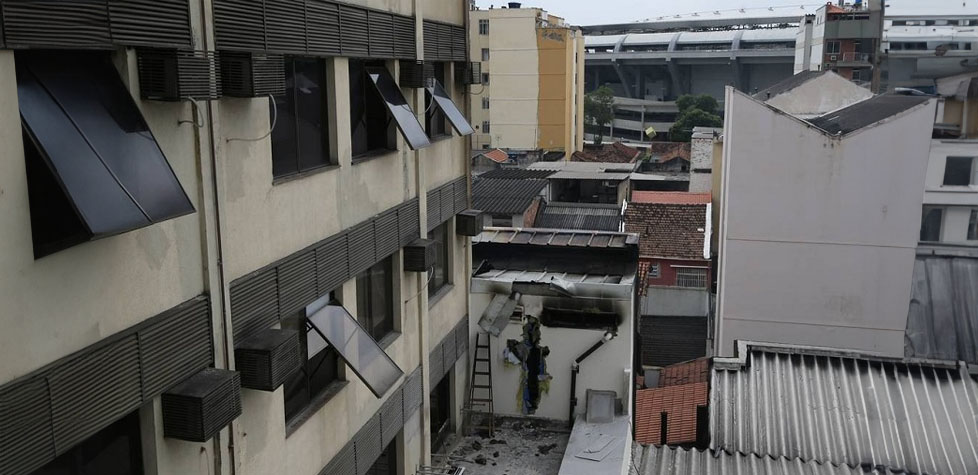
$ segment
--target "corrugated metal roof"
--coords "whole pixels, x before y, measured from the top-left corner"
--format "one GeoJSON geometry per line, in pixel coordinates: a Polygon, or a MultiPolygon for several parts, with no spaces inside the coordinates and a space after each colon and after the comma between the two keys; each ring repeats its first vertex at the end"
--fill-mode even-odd
{"type": "Polygon", "coordinates": [[[512,180],[508,179],[492,179],[484,178],[474,182],[472,192],[473,208],[494,214],[519,214],[524,212],[547,185],[547,180],[533,179],[512,180]]]}
{"type": "Polygon", "coordinates": [[[499,168],[501,169],[492,170],[484,173],[479,176],[479,179],[543,179],[548,177],[555,172],[552,170],[532,170],[516,168],[499,168]]]}
{"type": "MultiPolygon", "coordinates": [[[[486,279],[491,279],[510,282],[550,282],[555,280],[573,283],[616,284],[623,283],[623,275],[601,274],[587,274],[556,272],[534,271],[515,269],[491,269],[476,276],[476,277],[486,279]]],[[[631,279],[624,283],[631,284],[631,279]]]]}
{"type": "Polygon", "coordinates": [[[922,255],[918,253],[914,268],[912,292],[905,339],[905,354],[909,357],[948,360],[959,360],[978,364],[978,258],[974,257],[946,255],[922,255]]]}
{"type": "Polygon", "coordinates": [[[621,209],[618,205],[555,202],[545,205],[537,215],[534,228],[583,230],[612,231],[620,231],[622,222],[621,209]]]}
{"type": "Polygon", "coordinates": [[[775,345],[759,346],[741,342],[737,351],[741,358],[715,358],[710,400],[711,449],[839,464],[885,467],[897,472],[925,474],[961,475],[978,473],[978,380],[963,366],[915,363],[883,358],[870,358],[852,353],[775,345]]]}
{"type": "Polygon", "coordinates": [[[481,243],[514,244],[527,244],[545,246],[597,248],[621,248],[638,245],[638,234],[575,230],[555,230],[520,228],[489,228],[485,229],[481,234],[471,239],[474,244],[481,243]]]}
{"type": "Polygon", "coordinates": [[[731,454],[721,451],[688,449],[665,446],[643,446],[636,444],[633,448],[633,457],[634,467],[630,474],[649,475],[895,475],[895,473],[884,469],[875,469],[865,470],[844,465],[823,464],[795,459],[764,457],[736,453],[731,454]]]}

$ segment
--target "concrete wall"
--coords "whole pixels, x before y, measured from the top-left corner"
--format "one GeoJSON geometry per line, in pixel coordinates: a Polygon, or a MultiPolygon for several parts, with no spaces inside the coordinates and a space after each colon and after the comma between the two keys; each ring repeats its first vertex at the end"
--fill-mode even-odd
{"type": "Polygon", "coordinates": [[[709,289],[692,289],[686,288],[650,285],[646,290],[646,294],[642,299],[640,305],[642,316],[674,316],[705,317],[709,315],[709,306],[710,296],[709,289]]]}
{"type": "Polygon", "coordinates": [[[843,108],[857,102],[873,97],[873,93],[866,88],[861,87],[850,81],[845,79],[833,72],[829,72],[816,78],[812,79],[793,89],[766,100],[767,104],[800,118],[810,118],[843,108]]]}
{"type": "Polygon", "coordinates": [[[966,186],[944,186],[943,181],[947,157],[971,157],[978,156],[978,140],[949,140],[932,140],[927,168],[925,190],[923,202],[925,208],[936,207],[944,209],[941,233],[941,242],[960,243],[968,243],[967,234],[971,212],[978,209],[978,185],[966,186]]]}
{"type": "Polygon", "coordinates": [[[919,231],[921,201],[925,162],[918,158],[927,154],[935,107],[932,101],[841,138],[832,138],[803,122],[764,105],[728,87],[726,105],[720,281],[719,296],[718,355],[731,355],[736,338],[857,349],[901,357],[914,257],[919,231]]]}
{"type": "MultiPolygon", "coordinates": [[[[622,398],[626,411],[630,410],[630,375],[625,372],[631,369],[634,323],[630,301],[615,301],[614,308],[623,318],[623,322],[618,328],[617,337],[603,345],[582,363],[577,380],[578,414],[583,413],[586,389],[613,390],[622,398]]],[[[569,411],[571,363],[582,353],[603,337],[605,331],[541,327],[541,346],[548,346],[551,354],[546,357],[547,371],[553,378],[550,383],[549,392],[543,394],[535,417],[567,420],[569,411]]],[[[491,361],[493,376],[494,409],[497,415],[522,415],[518,403],[522,400],[520,383],[521,373],[520,367],[504,364],[502,352],[508,339],[522,339],[522,324],[510,322],[498,337],[491,337],[491,361]]],[[[477,323],[493,295],[485,293],[474,293],[471,297],[470,317],[473,342],[478,328],[477,323]]],[[[538,315],[542,306],[542,297],[523,296],[522,301],[526,315],[538,315]]]]}

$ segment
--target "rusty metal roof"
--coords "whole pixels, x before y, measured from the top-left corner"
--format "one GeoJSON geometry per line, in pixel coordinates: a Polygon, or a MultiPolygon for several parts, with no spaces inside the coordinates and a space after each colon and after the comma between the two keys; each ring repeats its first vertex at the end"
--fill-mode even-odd
{"type": "Polygon", "coordinates": [[[473,238],[473,244],[484,243],[509,244],[523,244],[543,246],[598,248],[624,248],[638,245],[638,235],[630,233],[572,230],[533,229],[529,228],[491,228],[485,228],[483,233],[473,238]]]}

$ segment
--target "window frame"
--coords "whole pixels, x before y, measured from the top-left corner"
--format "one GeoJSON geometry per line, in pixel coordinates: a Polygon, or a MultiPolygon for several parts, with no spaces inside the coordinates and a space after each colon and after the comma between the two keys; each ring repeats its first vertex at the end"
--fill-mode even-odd
{"type": "Polygon", "coordinates": [[[488,48],[481,48],[481,55],[482,61],[489,61],[490,59],[490,49],[488,48]]]}
{"type": "Polygon", "coordinates": [[[659,263],[651,263],[649,267],[648,278],[653,279],[657,279],[661,278],[661,268],[659,263]]]}
{"type": "Polygon", "coordinates": [[[695,289],[707,289],[709,285],[709,269],[704,267],[676,267],[675,272],[676,276],[675,287],[695,289]],[[699,285],[700,280],[702,280],[702,285],[699,285]]]}
{"type": "MultiPolygon", "coordinates": [[[[283,407],[287,428],[293,429],[299,426],[336,394],[339,388],[347,383],[345,372],[345,364],[335,348],[325,340],[326,347],[320,350],[313,355],[308,354],[308,339],[310,335],[318,334],[309,320],[306,307],[297,311],[294,315],[284,318],[281,322],[282,328],[298,331],[300,340],[300,357],[302,362],[300,368],[286,380],[283,386],[283,407]],[[297,384],[304,384],[307,395],[304,403],[297,407],[293,405],[290,414],[290,387],[297,384]],[[332,367],[333,377],[320,386],[314,389],[313,385],[315,377],[306,370],[312,365],[316,365],[312,373],[316,373],[322,368],[327,369],[332,367]]],[[[329,304],[338,304],[335,298],[335,293],[331,292],[328,296],[329,304]]]]}
{"type": "Polygon", "coordinates": [[[479,26],[479,34],[482,35],[488,35],[489,33],[489,19],[479,19],[478,28],[479,26]]]}
{"type": "Polygon", "coordinates": [[[966,241],[978,241],[978,208],[972,208],[970,212],[969,218],[969,222],[966,234],[966,241]]]}
{"type": "MultiPolygon", "coordinates": [[[[64,471],[79,475],[86,475],[95,473],[104,474],[102,471],[96,472],[91,471],[100,467],[87,467],[85,462],[92,462],[98,457],[90,457],[99,448],[97,455],[103,455],[107,449],[116,448],[118,441],[129,439],[128,450],[130,464],[129,471],[119,468],[120,472],[128,475],[145,473],[146,465],[143,459],[142,440],[142,425],[140,419],[140,409],[137,409],[116,420],[109,425],[59,455],[32,473],[64,473],[64,471]],[[84,459],[89,456],[88,460],[84,459]]],[[[117,456],[104,461],[103,467],[110,464],[117,467],[121,465],[117,456]]]]}
{"type": "MultiPolygon", "coordinates": [[[[978,185],[978,157],[958,156],[947,156],[945,159],[945,164],[944,173],[942,179],[941,186],[948,187],[965,187],[978,185]],[[970,162],[966,173],[963,172],[967,181],[965,184],[949,183],[949,176],[948,174],[952,160],[965,160],[970,162]]],[[[960,177],[957,175],[952,175],[951,178],[960,177]]]]}
{"type": "Polygon", "coordinates": [[[484,120],[482,126],[482,133],[485,134],[490,134],[490,121],[486,120],[484,120]]]}
{"type": "Polygon", "coordinates": [[[486,96],[482,98],[482,109],[485,110],[489,110],[490,108],[490,97],[486,96]]]}
{"type": "Polygon", "coordinates": [[[841,54],[841,42],[839,41],[830,40],[825,43],[826,47],[825,46],[826,51],[825,54],[834,55],[841,54]]]}
{"type": "Polygon", "coordinates": [[[428,293],[429,299],[433,299],[439,292],[450,287],[452,283],[452,244],[453,236],[451,224],[452,220],[448,220],[438,226],[429,234],[429,238],[435,241],[437,247],[436,256],[431,277],[428,284],[428,293]],[[439,267],[443,275],[439,278],[439,267]]]}
{"type": "Polygon", "coordinates": [[[385,338],[397,332],[394,298],[395,297],[394,286],[395,271],[393,263],[393,256],[389,256],[360,273],[356,278],[356,289],[357,307],[356,318],[367,334],[379,343],[385,338]],[[378,320],[378,316],[375,305],[378,299],[373,293],[376,283],[374,279],[379,277],[384,280],[381,284],[387,297],[384,306],[382,319],[378,320]]]}
{"type": "Polygon", "coordinates": [[[482,75],[482,86],[486,86],[490,85],[490,76],[488,72],[483,72],[482,75]]]}
{"type": "MultiPolygon", "coordinates": [[[[294,157],[292,157],[295,167],[286,172],[276,173],[275,131],[278,127],[273,129],[270,137],[273,181],[282,180],[305,175],[319,170],[337,165],[330,148],[331,144],[329,131],[330,123],[328,88],[329,73],[325,60],[320,58],[301,56],[286,56],[284,60],[285,76],[287,85],[285,95],[291,90],[292,111],[291,116],[294,157]],[[319,132],[322,151],[319,162],[314,165],[308,166],[303,166],[302,141],[300,137],[299,88],[294,87],[297,61],[318,65],[321,81],[319,87],[321,99],[318,104],[321,125],[317,128],[319,132]],[[291,78],[293,87],[288,87],[291,78]]],[[[283,116],[281,104],[276,97],[275,104],[269,104],[276,109],[274,113],[277,121],[288,120],[289,116],[283,116]]],[[[278,160],[288,162],[287,157],[279,156],[278,160]]],[[[302,101],[307,106],[316,101],[302,101]]]]}
{"type": "Polygon", "coordinates": [[[924,206],[922,209],[922,215],[920,227],[920,242],[941,242],[943,238],[943,234],[945,223],[946,211],[947,211],[945,207],[937,206],[924,206]],[[934,240],[924,239],[924,234],[926,221],[930,212],[935,211],[939,213],[939,223],[936,232],[937,239],[934,240]]]}
{"type": "Polygon", "coordinates": [[[384,104],[384,100],[376,90],[367,73],[368,67],[378,67],[382,66],[387,69],[386,61],[376,60],[350,58],[348,62],[350,115],[351,155],[354,164],[376,156],[388,154],[398,151],[396,123],[384,104]],[[386,128],[383,132],[387,137],[381,137],[381,132],[372,130],[369,124],[373,121],[380,121],[378,115],[382,112],[386,120],[386,128]],[[364,122],[365,136],[362,140],[366,145],[366,149],[358,151],[357,126],[360,122],[364,122]],[[363,112],[361,118],[353,117],[356,111],[355,103],[361,103],[363,112]],[[373,140],[387,142],[383,145],[371,146],[373,140]],[[355,94],[355,83],[359,83],[359,94],[355,94]]]}
{"type": "MultiPolygon", "coordinates": [[[[451,129],[444,111],[435,103],[435,99],[427,89],[424,91],[426,107],[425,116],[425,132],[431,141],[452,137],[451,129]]],[[[445,62],[434,62],[434,77],[440,84],[446,84],[445,79],[447,67],[445,62]]]]}

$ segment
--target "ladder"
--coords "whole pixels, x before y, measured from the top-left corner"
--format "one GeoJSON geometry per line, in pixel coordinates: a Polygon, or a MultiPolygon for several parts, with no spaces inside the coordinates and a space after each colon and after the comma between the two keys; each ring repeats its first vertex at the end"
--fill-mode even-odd
{"type": "Polygon", "coordinates": [[[472,434],[475,429],[487,430],[490,437],[494,437],[494,418],[491,363],[490,334],[480,331],[476,336],[468,399],[463,409],[464,415],[463,427],[468,435],[472,434]],[[474,413],[488,419],[487,423],[483,420],[481,425],[473,425],[473,417],[474,413]]]}

